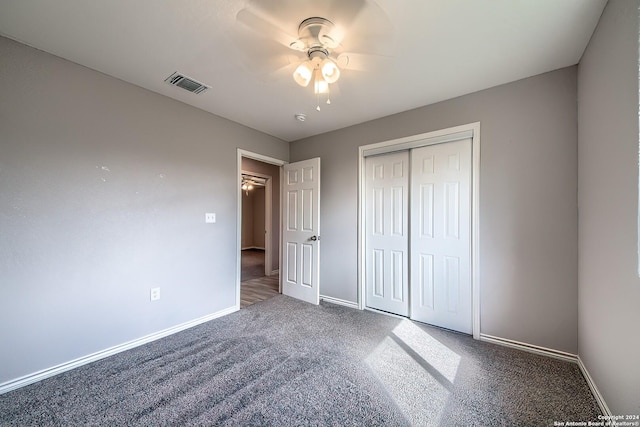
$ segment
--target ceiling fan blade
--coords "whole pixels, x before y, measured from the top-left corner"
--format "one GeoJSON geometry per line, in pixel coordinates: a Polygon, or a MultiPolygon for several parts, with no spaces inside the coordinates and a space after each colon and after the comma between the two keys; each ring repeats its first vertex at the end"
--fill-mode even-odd
{"type": "Polygon", "coordinates": [[[275,65],[268,70],[264,67],[261,72],[257,73],[260,80],[267,82],[271,82],[282,79],[289,79],[293,82],[292,75],[297,66],[301,63],[302,59],[294,55],[288,54],[278,55],[278,66],[275,65]]]}
{"type": "Polygon", "coordinates": [[[246,7],[245,9],[240,10],[236,16],[236,20],[255,33],[267,39],[273,40],[282,45],[288,48],[292,48],[291,44],[298,38],[289,34],[288,34],[275,24],[260,16],[246,7]]]}
{"type": "Polygon", "coordinates": [[[348,27],[342,29],[339,25],[337,30],[346,32],[340,40],[340,47],[341,51],[386,55],[390,55],[396,50],[393,26],[386,12],[376,2],[367,2],[352,19],[348,27]]]}
{"type": "Polygon", "coordinates": [[[331,28],[323,29],[318,36],[321,41],[327,46],[331,48],[335,48],[341,44],[348,32],[352,24],[357,18],[362,11],[366,8],[367,4],[366,0],[351,0],[347,1],[341,0],[330,0],[327,2],[322,2],[323,6],[314,11],[317,15],[327,19],[334,24],[331,28]]]}
{"type": "Polygon", "coordinates": [[[330,0],[326,18],[333,22],[336,26],[341,26],[345,28],[349,28],[359,15],[367,6],[367,0],[330,0]]]}
{"type": "Polygon", "coordinates": [[[236,31],[227,36],[228,40],[237,47],[234,53],[241,66],[251,74],[261,76],[269,74],[289,65],[293,62],[299,63],[302,59],[297,56],[295,52],[283,47],[281,44],[269,39],[261,40],[258,44],[254,35],[243,32],[236,31]]]}
{"type": "Polygon", "coordinates": [[[376,71],[394,66],[393,57],[389,56],[373,54],[369,54],[350,52],[346,52],[339,55],[337,59],[338,66],[344,69],[359,71],[376,71]]]}

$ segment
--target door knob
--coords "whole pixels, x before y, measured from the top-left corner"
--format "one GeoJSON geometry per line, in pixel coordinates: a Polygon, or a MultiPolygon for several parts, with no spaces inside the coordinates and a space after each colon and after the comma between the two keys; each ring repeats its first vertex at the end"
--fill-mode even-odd
{"type": "Polygon", "coordinates": [[[314,235],[314,236],[311,237],[310,240],[313,241],[319,240],[319,237],[314,235]]]}

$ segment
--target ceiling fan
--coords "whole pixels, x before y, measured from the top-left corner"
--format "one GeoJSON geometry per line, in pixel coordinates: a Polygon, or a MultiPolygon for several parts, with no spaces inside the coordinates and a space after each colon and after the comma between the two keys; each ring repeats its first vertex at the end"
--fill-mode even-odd
{"type": "MultiPolygon", "coordinates": [[[[260,55],[250,55],[259,67],[265,64],[273,64],[275,58],[287,58],[280,62],[276,68],[292,69],[293,80],[299,85],[305,87],[311,86],[318,101],[316,109],[320,111],[320,96],[326,96],[326,103],[330,105],[330,84],[335,88],[342,70],[368,70],[371,61],[385,56],[391,32],[389,20],[383,10],[371,0],[253,0],[235,16],[237,21],[257,36],[277,43],[261,43],[260,55]]],[[[247,52],[256,52],[255,40],[250,40],[247,52]]]]}

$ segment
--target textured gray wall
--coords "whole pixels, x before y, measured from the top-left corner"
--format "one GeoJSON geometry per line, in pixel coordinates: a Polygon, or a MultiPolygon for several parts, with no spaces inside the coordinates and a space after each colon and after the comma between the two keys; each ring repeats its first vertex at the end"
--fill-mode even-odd
{"type": "Polygon", "coordinates": [[[285,142],[15,42],[0,37],[0,340],[0,383],[234,306],[236,301],[237,147],[287,161],[289,146],[285,142]],[[151,287],[161,287],[161,301],[151,303],[148,298],[151,287]],[[217,224],[204,224],[204,212],[217,212],[217,224]]]}
{"type": "Polygon", "coordinates": [[[579,100],[579,293],[579,354],[611,410],[615,414],[640,414],[640,343],[639,337],[640,317],[640,280],[638,276],[638,77],[638,45],[640,0],[611,0],[608,4],[580,63],[578,76],[579,100]]]}
{"type": "Polygon", "coordinates": [[[483,333],[573,353],[577,352],[577,151],[576,66],[556,71],[351,127],[293,143],[290,154],[292,162],[317,156],[322,157],[322,182],[321,205],[322,235],[320,293],[325,295],[351,301],[357,301],[357,182],[358,146],[480,121],[481,127],[480,208],[480,249],[481,329],[483,333]]]}

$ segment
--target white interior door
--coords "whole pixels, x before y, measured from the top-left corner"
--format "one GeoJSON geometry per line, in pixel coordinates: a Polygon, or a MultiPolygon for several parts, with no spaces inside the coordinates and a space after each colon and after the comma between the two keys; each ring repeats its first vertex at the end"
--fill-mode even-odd
{"type": "Polygon", "coordinates": [[[408,317],[409,309],[408,286],[408,197],[409,175],[409,158],[408,151],[365,158],[366,187],[365,204],[366,208],[365,223],[366,242],[365,249],[365,272],[366,306],[408,317]]]}
{"type": "Polygon", "coordinates": [[[470,334],[472,330],[471,248],[471,208],[471,139],[456,141],[412,149],[411,214],[411,319],[470,334]]]}
{"type": "Polygon", "coordinates": [[[319,304],[319,289],[320,199],[320,157],[284,165],[282,212],[283,218],[283,248],[282,267],[283,273],[281,277],[283,294],[314,304],[319,304]]]}

